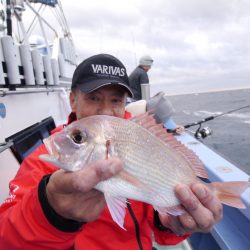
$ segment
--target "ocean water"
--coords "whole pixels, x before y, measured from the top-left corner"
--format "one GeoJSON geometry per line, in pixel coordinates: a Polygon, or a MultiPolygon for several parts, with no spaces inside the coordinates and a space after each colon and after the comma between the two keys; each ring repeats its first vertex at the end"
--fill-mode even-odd
{"type": "MultiPolygon", "coordinates": [[[[203,123],[202,127],[208,127],[212,129],[213,134],[207,138],[203,139],[203,143],[207,145],[248,174],[250,176],[250,107],[232,113],[223,115],[205,123],[203,123]]],[[[215,92],[169,96],[169,99],[172,103],[175,109],[175,113],[173,116],[174,121],[178,124],[184,125],[198,121],[210,116],[215,116],[226,112],[235,109],[245,106],[250,105],[250,89],[242,89],[238,90],[231,90],[215,92]]],[[[198,126],[189,128],[189,130],[195,131],[198,126]]],[[[168,93],[162,89],[166,94],[168,93]]]]}

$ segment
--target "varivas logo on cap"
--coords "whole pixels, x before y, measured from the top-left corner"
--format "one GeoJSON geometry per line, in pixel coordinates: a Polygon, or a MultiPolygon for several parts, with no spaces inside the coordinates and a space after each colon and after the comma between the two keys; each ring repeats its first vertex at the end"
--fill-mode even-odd
{"type": "Polygon", "coordinates": [[[121,76],[119,77],[125,76],[126,70],[125,68],[116,67],[104,65],[102,65],[96,64],[98,65],[93,64],[91,65],[94,73],[99,74],[101,73],[102,74],[112,75],[117,76],[121,76]]]}
{"type": "Polygon", "coordinates": [[[118,59],[113,56],[106,54],[100,54],[88,58],[78,65],[75,71],[73,76],[71,89],[79,89],[84,92],[88,93],[93,91],[101,87],[106,85],[113,84],[118,85],[125,89],[126,92],[132,97],[133,95],[131,90],[129,87],[129,82],[125,67],[118,59]]]}

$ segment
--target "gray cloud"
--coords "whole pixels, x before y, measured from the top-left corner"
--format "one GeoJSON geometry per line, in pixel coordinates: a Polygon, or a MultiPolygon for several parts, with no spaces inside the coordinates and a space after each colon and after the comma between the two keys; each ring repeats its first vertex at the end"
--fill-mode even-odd
{"type": "Polygon", "coordinates": [[[166,84],[178,92],[187,85],[191,86],[190,91],[212,88],[231,88],[239,86],[249,86],[250,48],[249,42],[250,38],[250,19],[249,15],[250,7],[250,1],[246,0],[174,0],[157,0],[146,2],[141,0],[119,1],[110,1],[92,0],[91,3],[85,3],[79,6],[79,1],[72,0],[70,1],[62,0],[62,4],[72,32],[79,58],[79,61],[88,56],[101,52],[110,53],[120,58],[128,68],[128,72],[132,71],[141,55],[149,54],[155,59],[155,63],[150,73],[151,84],[166,84]]]}

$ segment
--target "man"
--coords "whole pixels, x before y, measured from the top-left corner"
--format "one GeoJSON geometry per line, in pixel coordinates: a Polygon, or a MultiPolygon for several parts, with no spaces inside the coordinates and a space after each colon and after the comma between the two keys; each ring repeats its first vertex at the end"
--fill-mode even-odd
{"type": "MultiPolygon", "coordinates": [[[[23,162],[15,178],[10,182],[10,196],[0,208],[0,249],[23,249],[27,250],[58,249],[62,250],[75,249],[89,249],[93,250],[110,249],[152,249],[152,230],[157,241],[162,244],[175,244],[183,240],[192,232],[207,232],[222,217],[222,206],[215,196],[202,184],[193,184],[189,187],[181,184],[176,187],[176,194],[187,213],[177,217],[166,215],[160,215],[149,205],[141,202],[130,200],[126,211],[125,224],[126,231],[120,228],[112,219],[107,208],[103,194],[94,188],[97,183],[107,179],[118,173],[124,165],[119,159],[114,157],[107,160],[100,160],[86,166],[81,170],[73,172],[66,172],[48,163],[39,160],[39,155],[48,153],[42,144],[28,157],[23,162]]],[[[69,123],[75,120],[92,115],[108,115],[120,117],[125,117],[125,104],[127,95],[132,97],[132,93],[128,85],[128,79],[125,67],[117,58],[104,54],[100,54],[87,59],[80,64],[75,71],[72,81],[72,90],[70,97],[72,112],[69,117],[69,123]]]]}
{"type": "Polygon", "coordinates": [[[129,85],[132,90],[134,97],[135,100],[139,100],[142,99],[141,84],[149,84],[149,80],[147,72],[149,71],[153,64],[153,60],[150,56],[146,55],[146,56],[141,57],[139,61],[139,64],[129,76],[129,85]]]}

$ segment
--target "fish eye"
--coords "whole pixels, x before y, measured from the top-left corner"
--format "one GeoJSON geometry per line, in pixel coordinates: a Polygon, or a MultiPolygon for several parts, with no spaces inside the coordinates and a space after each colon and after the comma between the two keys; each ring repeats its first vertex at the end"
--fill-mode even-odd
{"type": "Polygon", "coordinates": [[[71,137],[73,141],[77,144],[81,144],[86,141],[86,134],[83,134],[80,130],[76,130],[72,132],[71,137]]]}

